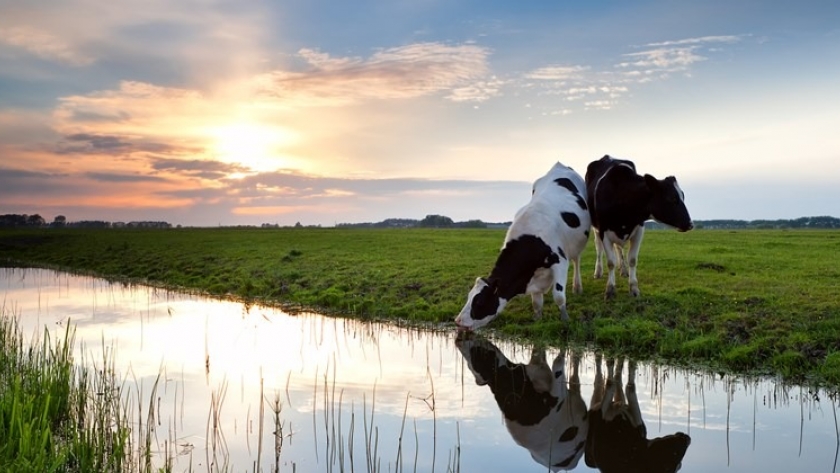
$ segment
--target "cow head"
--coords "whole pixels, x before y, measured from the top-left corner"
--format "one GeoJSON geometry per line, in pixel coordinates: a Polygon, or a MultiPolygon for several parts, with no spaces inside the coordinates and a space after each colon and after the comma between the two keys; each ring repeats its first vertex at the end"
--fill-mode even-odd
{"type": "Polygon", "coordinates": [[[479,277],[477,278],[473,287],[468,294],[466,303],[457,317],[456,316],[455,322],[459,329],[473,330],[485,326],[494,319],[501,313],[508,301],[500,296],[497,281],[491,278],[487,279],[479,277]]]}
{"type": "Polygon", "coordinates": [[[684,194],[679,186],[675,177],[669,176],[662,180],[657,179],[651,175],[645,174],[644,178],[647,186],[651,193],[651,198],[650,205],[652,218],[659,222],[677,228],[680,232],[690,231],[693,227],[693,223],[684,202],[684,194]]]}

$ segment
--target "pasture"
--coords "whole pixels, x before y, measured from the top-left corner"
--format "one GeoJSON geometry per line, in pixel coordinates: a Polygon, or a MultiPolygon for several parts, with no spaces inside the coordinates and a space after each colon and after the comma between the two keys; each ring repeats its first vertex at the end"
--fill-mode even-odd
{"type": "MultiPolygon", "coordinates": [[[[590,241],[582,257],[584,295],[568,294],[569,324],[560,322],[559,312],[547,296],[544,318],[534,323],[528,297],[518,296],[487,329],[541,343],[571,342],[638,357],[744,373],[780,375],[788,380],[840,385],[840,302],[838,298],[840,231],[751,230],[739,231],[697,230],[684,234],[662,230],[647,232],[640,255],[638,273],[641,297],[630,298],[626,279],[618,279],[616,299],[604,302],[605,280],[593,280],[594,244],[590,241]]],[[[284,306],[287,310],[310,310],[369,319],[397,319],[416,324],[438,324],[454,328],[453,321],[476,277],[489,274],[505,235],[502,230],[460,229],[310,229],[205,228],[201,229],[143,230],[128,229],[94,230],[0,230],[0,262],[6,265],[51,267],[284,306]]]]}

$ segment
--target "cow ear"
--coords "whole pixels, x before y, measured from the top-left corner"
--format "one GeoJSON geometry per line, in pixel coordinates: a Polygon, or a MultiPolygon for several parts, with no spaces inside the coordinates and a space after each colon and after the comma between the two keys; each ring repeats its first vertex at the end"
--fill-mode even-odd
{"type": "Polygon", "coordinates": [[[654,190],[658,189],[659,185],[659,181],[653,176],[649,174],[645,174],[644,177],[646,184],[649,189],[654,190]]]}

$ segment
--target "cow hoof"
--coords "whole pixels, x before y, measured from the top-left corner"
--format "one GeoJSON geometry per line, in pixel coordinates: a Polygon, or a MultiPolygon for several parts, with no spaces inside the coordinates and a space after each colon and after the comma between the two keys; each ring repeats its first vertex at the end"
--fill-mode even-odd
{"type": "Polygon", "coordinates": [[[581,294],[583,293],[582,286],[574,286],[573,289],[573,293],[576,294],[581,294]]]}
{"type": "Polygon", "coordinates": [[[631,296],[635,297],[639,297],[640,296],[640,292],[638,288],[631,288],[630,292],[631,296]]]}
{"type": "Polygon", "coordinates": [[[569,317],[567,311],[568,310],[564,307],[561,307],[560,312],[561,310],[561,320],[565,322],[567,322],[569,321],[569,317]]]}
{"type": "Polygon", "coordinates": [[[602,278],[603,274],[602,275],[602,270],[598,269],[595,270],[593,277],[594,279],[598,279],[602,278]]]}
{"type": "Polygon", "coordinates": [[[616,294],[615,286],[611,286],[606,289],[604,296],[605,300],[610,300],[614,298],[616,294]]]}

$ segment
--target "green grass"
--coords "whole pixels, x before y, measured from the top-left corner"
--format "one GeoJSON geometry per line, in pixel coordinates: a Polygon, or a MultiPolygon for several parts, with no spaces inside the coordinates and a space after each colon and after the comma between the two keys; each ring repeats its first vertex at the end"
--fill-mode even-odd
{"type": "MultiPolygon", "coordinates": [[[[545,318],[534,323],[528,299],[517,297],[490,327],[500,333],[544,343],[594,343],[597,347],[645,359],[658,358],[675,363],[690,363],[742,373],[777,374],[789,380],[840,385],[840,232],[796,230],[695,231],[683,234],[670,231],[648,231],[645,237],[639,264],[640,298],[629,297],[626,279],[619,279],[616,300],[603,301],[604,280],[593,280],[594,246],[591,242],[583,256],[584,295],[569,294],[570,324],[563,324],[547,296],[545,318]]],[[[221,228],[154,230],[0,230],[0,252],[9,264],[44,266],[136,280],[172,287],[363,318],[401,319],[417,323],[450,323],[461,308],[475,277],[489,274],[503,240],[503,230],[460,229],[276,229],[221,228]]]]}
{"type": "Polygon", "coordinates": [[[26,344],[15,318],[9,316],[4,309],[0,317],[0,472],[114,472],[131,471],[130,433],[111,367],[106,365],[97,370],[90,370],[74,365],[72,355],[73,331],[68,327],[62,339],[52,342],[46,329],[42,340],[26,344]]]}

